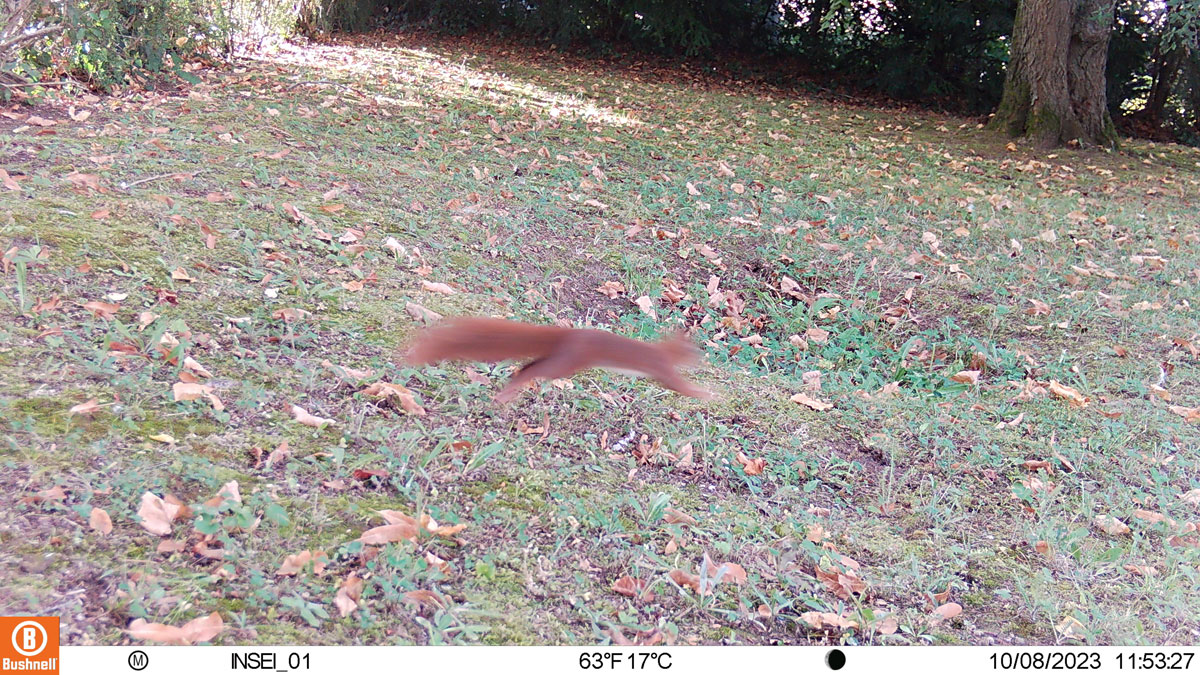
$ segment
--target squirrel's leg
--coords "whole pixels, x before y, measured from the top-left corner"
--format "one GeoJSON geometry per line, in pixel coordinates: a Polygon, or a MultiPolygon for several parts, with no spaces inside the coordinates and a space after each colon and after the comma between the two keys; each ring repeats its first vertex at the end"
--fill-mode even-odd
{"type": "Polygon", "coordinates": [[[517,371],[505,386],[494,396],[494,400],[500,403],[506,403],[515,397],[523,386],[535,379],[551,379],[570,376],[579,370],[573,358],[562,356],[553,355],[537,359],[527,364],[517,371]]]}

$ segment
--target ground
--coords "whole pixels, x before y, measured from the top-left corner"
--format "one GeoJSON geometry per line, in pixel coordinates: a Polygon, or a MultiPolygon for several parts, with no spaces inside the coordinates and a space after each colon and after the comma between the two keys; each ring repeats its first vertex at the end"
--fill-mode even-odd
{"type": "Polygon", "coordinates": [[[676,65],[593,61],[517,45],[416,35],[377,35],[297,48],[197,74],[199,85],[4,108],[0,129],[0,243],[5,253],[0,332],[1,485],[0,612],[60,615],[64,644],[123,644],[148,639],[227,644],[780,644],[1188,644],[1197,640],[1200,467],[1200,226],[1200,151],[1131,141],[1113,154],[1069,147],[1047,156],[996,137],[977,120],[827,100],[676,65]],[[399,356],[429,311],[601,327],[647,340],[683,323],[706,356],[691,376],[718,397],[692,400],[628,376],[595,370],[533,388],[505,407],[490,400],[515,363],[405,367],[399,356]]]}

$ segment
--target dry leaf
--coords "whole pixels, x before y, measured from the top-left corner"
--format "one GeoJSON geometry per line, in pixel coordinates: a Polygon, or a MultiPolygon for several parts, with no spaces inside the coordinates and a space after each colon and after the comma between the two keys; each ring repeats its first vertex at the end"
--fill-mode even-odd
{"type": "Polygon", "coordinates": [[[1093,524],[1104,532],[1114,536],[1126,534],[1131,531],[1127,525],[1119,519],[1113,516],[1105,514],[1101,514],[1096,516],[1093,520],[1093,524]]]}
{"type": "Polygon", "coordinates": [[[457,293],[457,291],[445,283],[433,282],[422,280],[421,284],[424,290],[435,293],[438,293],[446,295],[452,295],[457,293]]]}
{"type": "Polygon", "coordinates": [[[648,582],[644,579],[627,576],[622,576],[613,583],[612,588],[618,594],[639,599],[648,602],[652,602],[655,596],[648,588],[648,582]]]}
{"type": "Polygon", "coordinates": [[[653,301],[649,296],[643,295],[633,301],[635,305],[639,307],[643,313],[649,316],[653,319],[657,320],[656,312],[653,306],[653,301]]]}
{"type": "Polygon", "coordinates": [[[150,492],[146,492],[142,496],[140,506],[137,513],[142,527],[151,533],[161,536],[169,535],[171,531],[171,522],[178,507],[165,503],[163,499],[150,492]]]}
{"type": "Polygon", "coordinates": [[[698,521],[694,518],[672,507],[664,507],[664,521],[669,524],[678,524],[680,523],[696,527],[698,526],[698,521]]]}
{"type": "Polygon", "coordinates": [[[212,614],[190,621],[181,627],[175,627],[163,624],[149,623],[142,619],[136,619],[129,624],[128,633],[136,639],[179,645],[190,645],[200,642],[210,641],[223,630],[223,620],[217,611],[212,614]]]}
{"type": "Polygon", "coordinates": [[[1084,625],[1078,620],[1071,616],[1066,616],[1054,629],[1063,639],[1084,641],[1087,637],[1087,631],[1084,625]]]}
{"type": "Polygon", "coordinates": [[[81,305],[90,312],[97,318],[107,320],[112,319],[120,308],[119,304],[110,303],[98,301],[90,301],[81,305]]]}
{"type": "Polygon", "coordinates": [[[322,428],[327,425],[337,425],[336,421],[330,418],[325,418],[313,415],[303,408],[292,403],[291,408],[291,412],[295,420],[302,424],[318,428],[322,428]]]}
{"type": "Polygon", "coordinates": [[[341,617],[346,617],[357,608],[360,599],[364,584],[363,579],[359,578],[356,573],[351,573],[341,583],[335,596],[335,604],[341,617]]]}
{"type": "Polygon", "coordinates": [[[980,373],[978,370],[964,370],[957,373],[950,378],[952,381],[969,384],[977,384],[980,373]]]}
{"type": "Polygon", "coordinates": [[[401,385],[384,382],[376,382],[363,389],[362,393],[374,397],[392,401],[398,404],[405,411],[413,415],[422,416],[426,415],[426,410],[416,402],[412,391],[401,385]]]}
{"type": "Polygon", "coordinates": [[[85,402],[71,407],[69,410],[69,415],[90,415],[98,411],[100,407],[96,398],[92,398],[85,402]]]}
{"type": "Polygon", "coordinates": [[[427,323],[431,323],[442,320],[443,316],[418,304],[411,302],[406,302],[405,309],[414,319],[427,323]]]}
{"type": "Polygon", "coordinates": [[[792,396],[789,400],[798,404],[804,405],[816,411],[825,411],[834,407],[833,404],[811,397],[802,392],[792,396]]]}
{"type": "Polygon", "coordinates": [[[962,606],[957,603],[950,602],[939,606],[932,612],[930,618],[932,623],[937,624],[952,619],[960,614],[963,610],[962,606]]]}
{"type": "Polygon", "coordinates": [[[736,456],[737,461],[741,464],[746,475],[759,475],[764,471],[766,464],[766,460],[762,458],[756,458],[752,459],[748,457],[743,453],[739,451],[736,456]]]}
{"type": "Polygon", "coordinates": [[[89,520],[90,527],[101,534],[106,536],[112,532],[113,526],[111,519],[106,511],[97,507],[93,507],[90,513],[89,520]]]}
{"type": "Polygon", "coordinates": [[[1089,399],[1083,395],[1077,390],[1067,386],[1063,385],[1055,380],[1051,380],[1048,385],[1049,392],[1055,397],[1067,400],[1070,405],[1074,407],[1083,407],[1087,406],[1089,399]]]}
{"type": "Polygon", "coordinates": [[[1200,424],[1200,407],[1190,408],[1172,405],[1168,407],[1171,412],[1184,418],[1186,422],[1200,424]]]}
{"type": "Polygon", "coordinates": [[[304,570],[305,566],[311,563],[313,573],[318,574],[323,573],[329,561],[328,557],[325,552],[321,551],[306,550],[296,554],[286,556],[284,562],[276,573],[277,576],[293,576],[304,570]]]}

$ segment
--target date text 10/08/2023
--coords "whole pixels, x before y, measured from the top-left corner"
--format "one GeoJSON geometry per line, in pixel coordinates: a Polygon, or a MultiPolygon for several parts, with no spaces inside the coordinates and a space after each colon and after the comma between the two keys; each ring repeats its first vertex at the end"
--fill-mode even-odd
{"type": "MultiPolygon", "coordinates": [[[[1024,651],[1020,652],[993,652],[990,657],[994,670],[1026,669],[1045,670],[1092,670],[1101,668],[1102,662],[1100,653],[1087,651],[1024,651]]],[[[1115,657],[1115,664],[1119,670],[1189,670],[1195,653],[1165,651],[1163,652],[1118,652],[1115,657]]]]}

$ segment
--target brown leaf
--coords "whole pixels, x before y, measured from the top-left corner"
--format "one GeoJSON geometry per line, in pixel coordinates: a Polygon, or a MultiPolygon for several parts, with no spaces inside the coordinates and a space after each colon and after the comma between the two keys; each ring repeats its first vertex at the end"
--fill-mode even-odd
{"type": "Polygon", "coordinates": [[[1074,407],[1084,407],[1088,405],[1089,399],[1077,390],[1067,386],[1063,385],[1055,380],[1050,380],[1048,387],[1051,394],[1055,397],[1067,400],[1070,405],[1074,407]]]}
{"type": "Polygon", "coordinates": [[[931,622],[935,624],[952,619],[962,613],[963,607],[957,603],[950,602],[939,606],[931,613],[930,618],[931,622]]]}
{"type": "Polygon", "coordinates": [[[802,392],[792,396],[789,400],[795,403],[803,405],[817,411],[827,411],[835,406],[832,404],[812,397],[802,392]]]}
{"type": "Polygon", "coordinates": [[[828,339],[830,335],[830,332],[820,328],[814,327],[806,330],[804,336],[808,342],[819,344],[824,344],[828,339]]]}
{"type": "Polygon", "coordinates": [[[112,532],[113,525],[110,517],[106,511],[97,507],[93,507],[90,513],[89,520],[90,527],[102,535],[106,536],[112,532]]]}
{"type": "Polygon", "coordinates": [[[418,532],[417,525],[413,524],[392,524],[375,527],[365,531],[358,540],[369,545],[379,545],[407,540],[416,543],[418,532]]]}
{"type": "Polygon", "coordinates": [[[1093,520],[1093,524],[1104,532],[1114,536],[1127,534],[1131,531],[1129,527],[1119,519],[1113,516],[1105,514],[1095,516],[1093,520]]]}
{"type": "Polygon", "coordinates": [[[151,533],[161,536],[168,536],[171,531],[171,522],[178,511],[178,507],[165,503],[163,499],[150,492],[146,492],[142,496],[140,506],[137,513],[142,527],[151,533]]]}
{"type": "Polygon", "coordinates": [[[615,281],[605,281],[598,287],[595,289],[600,293],[610,298],[614,299],[620,294],[625,292],[625,287],[622,283],[615,281]]]}
{"type": "Polygon", "coordinates": [[[977,384],[981,372],[977,370],[964,370],[957,373],[949,378],[953,381],[968,384],[977,384]]]}
{"type": "Polygon", "coordinates": [[[612,588],[616,593],[629,597],[637,598],[646,602],[652,602],[655,596],[653,592],[649,590],[647,580],[628,576],[622,576],[613,583],[612,588]]]}
{"type": "Polygon", "coordinates": [[[1172,405],[1167,407],[1171,412],[1184,418],[1185,422],[1200,424],[1200,407],[1193,408],[1189,408],[1181,406],[1172,405]]]}
{"type": "Polygon", "coordinates": [[[696,519],[672,507],[666,507],[664,510],[664,521],[669,524],[676,524],[681,523],[696,527],[699,525],[696,519]]]}
{"type": "Polygon", "coordinates": [[[156,548],[156,552],[162,554],[168,554],[180,552],[187,548],[186,542],[174,540],[162,540],[156,548]]]}
{"type": "Polygon", "coordinates": [[[173,395],[175,401],[189,401],[204,398],[208,400],[214,409],[219,410],[224,410],[223,404],[218,397],[214,394],[211,386],[193,382],[178,382],[173,385],[173,395]]]}
{"type": "Polygon", "coordinates": [[[69,410],[69,415],[91,415],[98,411],[100,407],[96,398],[92,398],[85,402],[71,407],[69,410]]]}
{"type": "Polygon", "coordinates": [[[188,282],[192,282],[195,280],[188,275],[187,271],[182,267],[178,267],[170,273],[173,280],[188,282]]]}
{"type": "Polygon", "coordinates": [[[400,406],[404,411],[417,416],[427,415],[425,409],[416,402],[412,391],[401,385],[384,382],[376,382],[361,390],[364,394],[378,398],[392,401],[400,406]]]}
{"type": "Polygon", "coordinates": [[[739,451],[736,456],[737,461],[741,464],[746,475],[759,475],[765,470],[766,460],[762,458],[756,458],[752,459],[748,457],[743,453],[739,451]]]}
{"type": "Polygon", "coordinates": [[[423,289],[429,292],[437,293],[447,295],[452,295],[458,293],[455,289],[445,283],[435,282],[431,282],[423,279],[421,282],[423,289]]]}
{"type": "Polygon", "coordinates": [[[733,583],[742,584],[746,582],[747,578],[747,574],[744,568],[740,564],[729,562],[725,562],[718,565],[714,563],[705,556],[701,566],[701,576],[710,580],[714,583],[733,583]]]}
{"type": "Polygon", "coordinates": [[[305,425],[318,428],[322,428],[328,425],[337,425],[336,421],[331,418],[325,418],[313,415],[303,408],[297,405],[291,404],[291,411],[295,421],[305,425]]]}
{"type": "Polygon", "coordinates": [[[291,323],[307,317],[312,314],[308,311],[298,308],[281,308],[272,313],[273,318],[282,320],[286,323],[291,323]]]}
{"type": "Polygon", "coordinates": [[[370,369],[358,369],[337,365],[326,359],[321,361],[322,366],[334,372],[337,377],[347,383],[357,385],[360,381],[368,379],[374,376],[374,371],[370,369]]]}
{"type": "Polygon", "coordinates": [[[686,588],[690,588],[696,592],[700,592],[700,576],[692,574],[680,569],[674,569],[669,572],[669,577],[680,586],[686,588]]]}
{"type": "Polygon", "coordinates": [[[136,619],[129,624],[128,633],[136,639],[179,645],[190,645],[200,642],[210,641],[223,630],[223,620],[217,611],[207,616],[192,620],[180,627],[176,627],[157,623],[149,623],[142,619],[136,619]]]}
{"type": "Polygon", "coordinates": [[[1087,637],[1087,629],[1080,621],[1072,616],[1066,616],[1059,624],[1055,626],[1055,630],[1063,639],[1084,641],[1087,637]]]}
{"type": "Polygon", "coordinates": [[[294,576],[304,570],[306,565],[311,563],[313,573],[318,575],[323,573],[329,561],[328,556],[322,551],[306,550],[292,555],[288,555],[276,573],[277,576],[294,576]]]}
{"type": "Polygon", "coordinates": [[[120,308],[119,304],[110,303],[98,301],[90,301],[82,305],[85,309],[92,313],[96,318],[107,320],[112,319],[120,308]]]}
{"type": "Polygon", "coordinates": [[[444,609],[447,605],[445,598],[435,591],[421,589],[405,592],[402,597],[406,600],[414,604],[424,606],[434,610],[444,609]]]}
{"type": "Polygon", "coordinates": [[[415,319],[429,324],[440,320],[444,317],[438,313],[428,309],[421,305],[411,302],[406,302],[405,310],[415,319]]]}
{"type": "Polygon", "coordinates": [[[354,573],[350,573],[340,584],[336,594],[334,603],[342,617],[346,617],[357,608],[364,585],[364,581],[354,573]]]}

